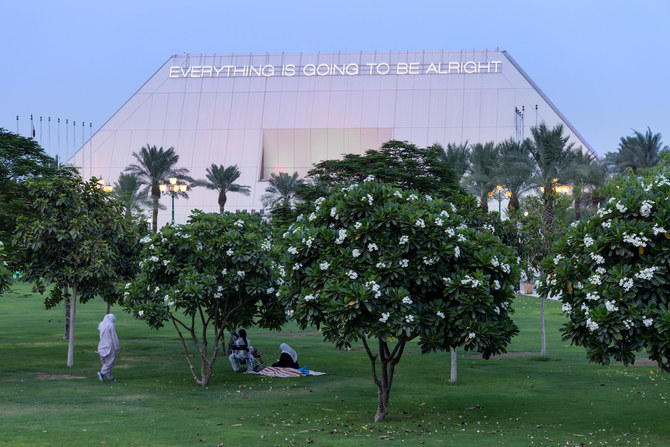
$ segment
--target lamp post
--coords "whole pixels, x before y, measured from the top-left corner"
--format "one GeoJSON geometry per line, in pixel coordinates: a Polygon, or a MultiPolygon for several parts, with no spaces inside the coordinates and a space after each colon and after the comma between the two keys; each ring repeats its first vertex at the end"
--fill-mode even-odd
{"type": "Polygon", "coordinates": [[[106,193],[111,193],[113,190],[113,186],[111,185],[105,185],[105,183],[104,179],[100,179],[96,182],[99,188],[100,188],[106,193]]]}
{"type": "Polygon", "coordinates": [[[179,192],[186,192],[187,188],[187,184],[177,184],[177,178],[172,177],[168,179],[169,185],[164,184],[160,184],[159,188],[162,193],[164,193],[169,190],[171,196],[172,210],[171,221],[174,225],[174,201],[175,195],[179,192]]]}
{"type": "MultiPolygon", "coordinates": [[[[488,193],[488,197],[493,197],[497,192],[497,198],[499,206],[499,219],[501,219],[501,205],[503,186],[501,185],[496,185],[496,189],[488,193]]],[[[512,194],[511,191],[508,190],[504,193],[507,198],[510,198],[512,194]]]]}

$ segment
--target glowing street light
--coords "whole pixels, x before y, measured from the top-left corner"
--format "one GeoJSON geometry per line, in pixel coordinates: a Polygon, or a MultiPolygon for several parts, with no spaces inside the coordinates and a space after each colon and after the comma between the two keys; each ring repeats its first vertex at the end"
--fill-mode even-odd
{"type": "Polygon", "coordinates": [[[172,199],[172,217],[171,222],[174,223],[174,199],[176,194],[180,192],[184,193],[187,189],[187,184],[177,184],[178,179],[173,177],[168,179],[170,185],[164,184],[160,184],[159,188],[162,193],[169,191],[171,195],[172,199]]]}
{"type": "MultiPolygon", "coordinates": [[[[492,198],[497,192],[497,198],[499,206],[499,219],[501,219],[501,208],[502,192],[504,188],[502,185],[496,185],[496,189],[488,193],[488,196],[492,198]]],[[[508,190],[504,192],[504,193],[507,198],[510,198],[512,194],[511,191],[508,190]]]]}

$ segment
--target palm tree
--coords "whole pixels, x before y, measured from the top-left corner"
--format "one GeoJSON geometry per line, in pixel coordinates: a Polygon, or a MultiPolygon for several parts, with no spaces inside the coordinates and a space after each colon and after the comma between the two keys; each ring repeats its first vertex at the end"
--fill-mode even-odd
{"type": "Polygon", "coordinates": [[[263,205],[267,207],[277,204],[284,206],[289,206],[294,199],[296,188],[300,185],[304,183],[304,179],[298,179],[298,174],[296,171],[291,175],[281,171],[278,175],[272,172],[271,177],[268,181],[269,185],[266,189],[264,194],[261,198],[263,205]]]}
{"type": "Polygon", "coordinates": [[[468,161],[469,157],[468,142],[460,144],[448,143],[447,148],[443,149],[444,153],[444,161],[448,162],[457,175],[457,181],[460,182],[468,169],[468,161]]]}
{"type": "Polygon", "coordinates": [[[509,207],[515,210],[519,210],[520,206],[519,199],[522,194],[532,188],[533,184],[532,179],[534,171],[534,164],[529,155],[529,150],[530,140],[526,139],[520,143],[511,138],[498,144],[498,150],[500,153],[499,179],[501,183],[511,194],[509,200],[509,207]]]}
{"type": "Polygon", "coordinates": [[[463,178],[463,182],[466,189],[480,199],[480,207],[484,213],[488,212],[488,208],[489,192],[494,190],[498,181],[497,177],[500,158],[499,151],[492,141],[485,144],[478,143],[471,146],[471,150],[469,156],[469,173],[463,178]]]}
{"type": "Polygon", "coordinates": [[[581,219],[581,204],[585,189],[599,186],[605,183],[606,171],[604,166],[590,154],[585,154],[581,152],[576,152],[573,156],[572,166],[570,168],[573,187],[573,197],[575,216],[575,220],[581,219]]]}
{"type": "Polygon", "coordinates": [[[227,192],[236,192],[249,196],[251,187],[234,183],[241,175],[237,165],[225,167],[221,165],[212,164],[206,171],[206,175],[207,179],[200,179],[195,181],[194,185],[199,186],[218,191],[218,202],[221,214],[224,212],[224,208],[227,201],[227,192]]]}
{"type": "Polygon", "coordinates": [[[559,124],[552,129],[548,129],[544,122],[538,126],[530,128],[533,138],[528,147],[532,158],[535,164],[535,175],[533,179],[533,185],[542,189],[543,213],[543,223],[545,234],[545,244],[553,244],[554,224],[554,217],[553,208],[555,197],[555,187],[557,183],[568,183],[571,179],[570,174],[573,163],[575,150],[573,149],[574,143],[568,143],[569,136],[563,136],[563,125],[559,124]]]}
{"type": "MultiPolygon", "coordinates": [[[[142,207],[151,207],[151,201],[147,198],[149,186],[142,187],[142,185],[139,181],[137,175],[131,174],[121,173],[113,188],[113,196],[123,203],[126,209],[126,217],[130,217],[132,214],[132,210],[138,210],[142,207]]],[[[160,206],[160,209],[164,209],[164,206],[160,206]]]]}
{"type": "Polygon", "coordinates": [[[606,154],[605,162],[615,172],[624,173],[627,168],[631,168],[635,174],[638,169],[648,168],[656,165],[659,160],[660,152],[669,150],[668,146],[663,146],[660,133],[653,134],[649,127],[644,135],[637,131],[633,130],[635,136],[623,137],[620,140],[618,153],[611,152],[606,154]]]}
{"type": "Polygon", "coordinates": [[[174,177],[181,181],[194,182],[188,175],[188,169],[175,167],[179,159],[179,155],[175,153],[174,146],[165,150],[161,147],[151,146],[147,144],[138,152],[133,152],[133,156],[139,163],[130,165],[123,171],[137,175],[140,184],[148,186],[150,196],[152,200],[152,229],[154,233],[157,232],[157,221],[159,205],[159,200],[161,193],[159,185],[167,183],[168,178],[174,177]]]}

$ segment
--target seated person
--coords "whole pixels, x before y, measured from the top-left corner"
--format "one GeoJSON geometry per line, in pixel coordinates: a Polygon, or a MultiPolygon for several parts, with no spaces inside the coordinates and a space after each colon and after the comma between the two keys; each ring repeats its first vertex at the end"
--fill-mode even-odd
{"type": "Polygon", "coordinates": [[[297,362],[298,357],[296,351],[291,348],[288,344],[282,343],[280,346],[281,354],[278,362],[275,363],[271,366],[276,367],[288,367],[297,369],[301,368],[297,362]]]}
{"type": "Polygon", "coordinates": [[[242,328],[239,332],[239,337],[233,340],[230,346],[231,354],[230,352],[229,359],[232,367],[235,372],[241,372],[241,363],[246,363],[247,367],[247,371],[253,371],[253,362],[252,347],[249,341],[246,337],[247,333],[242,328]]]}

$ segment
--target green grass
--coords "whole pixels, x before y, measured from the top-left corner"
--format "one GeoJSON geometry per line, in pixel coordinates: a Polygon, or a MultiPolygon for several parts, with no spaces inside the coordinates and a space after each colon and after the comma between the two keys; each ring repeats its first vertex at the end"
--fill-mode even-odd
{"type": "Polygon", "coordinates": [[[63,309],[44,310],[42,297],[31,294],[28,286],[22,284],[0,298],[0,442],[9,445],[157,445],[285,446],[314,444],[327,446],[394,445],[474,446],[583,445],[670,445],[670,426],[667,422],[668,378],[652,366],[599,366],[586,363],[584,350],[562,342],[558,330],[562,322],[558,303],[547,302],[548,361],[539,361],[539,300],[520,296],[515,303],[517,323],[522,331],[509,347],[509,352],[532,353],[487,361],[459,351],[459,383],[449,384],[449,354],[421,355],[416,345],[410,346],[396,370],[389,414],[384,423],[372,423],[376,405],[376,388],[371,380],[369,362],[363,350],[339,351],[315,333],[289,336],[299,330],[288,325],[280,335],[250,327],[249,337],[271,362],[278,356],[278,343],[286,341],[299,352],[300,362],[330,375],[292,379],[275,379],[233,373],[225,356],[217,360],[213,379],[205,389],[194,384],[173,328],[167,327],[156,333],[120,310],[115,310],[122,351],[114,371],[121,383],[100,383],[95,376],[100,364],[96,353],[97,325],[106,311],[101,301],[78,306],[74,368],[66,368],[67,343],[63,339],[63,309]]]}

